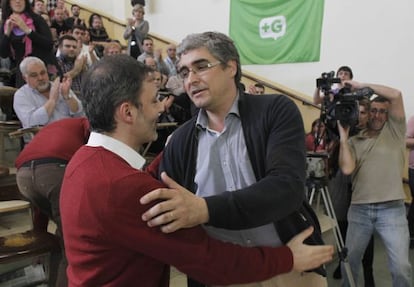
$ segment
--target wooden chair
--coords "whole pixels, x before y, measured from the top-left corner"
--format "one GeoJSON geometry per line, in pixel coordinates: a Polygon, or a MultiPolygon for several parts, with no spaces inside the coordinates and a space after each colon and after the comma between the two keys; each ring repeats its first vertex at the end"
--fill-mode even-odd
{"type": "Polygon", "coordinates": [[[20,198],[20,195],[10,192],[6,195],[2,196],[9,199],[0,201],[0,280],[1,284],[11,285],[23,282],[28,284],[23,286],[35,286],[32,284],[49,283],[49,286],[54,286],[53,282],[56,281],[58,263],[60,258],[60,248],[59,241],[55,235],[45,232],[37,231],[33,230],[31,208],[31,204],[27,201],[13,198],[20,198]]]}
{"type": "Polygon", "coordinates": [[[16,88],[7,86],[0,86],[0,107],[5,118],[0,118],[0,164],[10,165],[14,161],[14,157],[20,152],[21,148],[20,139],[16,140],[10,139],[8,135],[11,132],[18,130],[21,126],[21,124],[16,115],[13,108],[13,100],[14,94],[17,90],[16,88]]]}

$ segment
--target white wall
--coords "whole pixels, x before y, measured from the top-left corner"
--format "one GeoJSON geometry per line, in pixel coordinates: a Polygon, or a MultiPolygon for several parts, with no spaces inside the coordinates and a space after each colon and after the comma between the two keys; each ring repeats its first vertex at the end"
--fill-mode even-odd
{"type": "MultiPolygon", "coordinates": [[[[407,0],[398,0],[394,1],[384,0],[325,0],[325,11],[322,35],[321,58],[320,62],[271,65],[247,65],[244,69],[312,96],[315,86],[315,80],[323,72],[335,70],[342,65],[349,65],[354,71],[354,79],[359,81],[379,83],[395,87],[403,91],[407,116],[414,115],[414,86],[413,82],[414,56],[414,33],[409,31],[414,25],[414,18],[411,13],[414,9],[414,2],[407,0]]],[[[177,42],[190,33],[200,32],[209,30],[222,32],[228,34],[229,28],[229,12],[230,0],[147,0],[146,13],[145,17],[150,23],[150,31],[177,42]]],[[[119,8],[122,2],[105,0],[82,0],[78,3],[84,3],[91,7],[105,7],[103,11],[108,14],[113,10],[115,18],[122,19],[130,15],[130,2],[126,0],[124,9],[119,8]]]]}

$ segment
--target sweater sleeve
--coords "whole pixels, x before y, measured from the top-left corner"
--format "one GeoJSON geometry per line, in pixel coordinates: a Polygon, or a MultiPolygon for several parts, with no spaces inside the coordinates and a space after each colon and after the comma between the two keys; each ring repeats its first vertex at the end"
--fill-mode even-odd
{"type": "Polygon", "coordinates": [[[223,285],[253,282],[265,280],[279,274],[291,271],[293,264],[293,257],[289,248],[285,246],[274,248],[259,247],[249,248],[222,242],[208,237],[205,231],[200,226],[193,228],[179,230],[171,234],[164,234],[157,228],[150,228],[139,217],[149,206],[139,206],[137,209],[136,200],[141,195],[162,185],[147,174],[143,173],[139,175],[134,175],[114,184],[111,189],[115,191],[123,190],[122,196],[119,192],[113,192],[113,197],[108,199],[109,205],[104,210],[104,214],[101,218],[109,237],[120,245],[165,263],[176,267],[193,278],[207,284],[218,284],[223,285]]]}
{"type": "Polygon", "coordinates": [[[0,57],[5,58],[10,57],[10,41],[9,37],[5,35],[4,30],[4,22],[2,26],[1,24],[0,33],[0,57]]]}
{"type": "Polygon", "coordinates": [[[53,49],[53,40],[52,35],[50,29],[45,21],[42,17],[35,15],[33,21],[34,19],[35,30],[31,33],[29,34],[29,38],[33,41],[33,45],[35,45],[40,48],[38,49],[43,49],[48,51],[53,49]]]}

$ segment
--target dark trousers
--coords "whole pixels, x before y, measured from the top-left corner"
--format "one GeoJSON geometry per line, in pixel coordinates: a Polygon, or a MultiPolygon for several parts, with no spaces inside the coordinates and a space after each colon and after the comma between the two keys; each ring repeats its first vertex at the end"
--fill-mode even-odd
{"type": "Polygon", "coordinates": [[[67,282],[66,271],[67,263],[64,251],[64,246],[61,222],[59,204],[59,199],[61,187],[66,166],[66,164],[50,163],[27,167],[22,167],[17,171],[16,176],[17,183],[20,193],[44,214],[56,223],[57,228],[56,233],[59,239],[61,247],[60,262],[57,270],[51,270],[51,277],[57,277],[55,286],[67,286],[67,282]]]}

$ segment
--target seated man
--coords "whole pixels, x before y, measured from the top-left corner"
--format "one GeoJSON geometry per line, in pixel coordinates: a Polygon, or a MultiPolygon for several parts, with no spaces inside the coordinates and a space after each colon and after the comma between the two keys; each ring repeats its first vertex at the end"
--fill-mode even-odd
{"type": "Polygon", "coordinates": [[[60,206],[66,253],[69,265],[67,271],[70,286],[169,286],[169,264],[207,284],[220,284],[245,283],[266,279],[274,275],[295,269],[303,271],[314,268],[331,259],[333,246],[303,246],[302,241],[311,234],[312,228],[305,231],[288,243],[288,247],[269,248],[265,247],[245,248],[209,238],[201,227],[187,228],[168,235],[157,229],[151,229],[140,217],[149,206],[137,205],[138,199],[149,191],[165,186],[141,170],[145,160],[136,152],[144,144],[157,138],[156,127],[158,116],[163,110],[163,106],[157,99],[157,91],[150,68],[127,55],[114,55],[102,59],[87,72],[82,83],[82,93],[85,98],[85,110],[91,126],[91,134],[87,145],[80,148],[72,158],[66,169],[61,191],[60,206]]]}
{"type": "Polygon", "coordinates": [[[70,78],[63,78],[61,83],[58,77],[54,82],[50,82],[46,67],[41,59],[34,57],[27,57],[20,63],[20,69],[26,84],[15,93],[14,98],[13,107],[21,123],[23,128],[34,127],[32,126],[44,125],[64,118],[75,117],[83,116],[83,110],[81,102],[70,88],[72,82],[70,78]]]}

